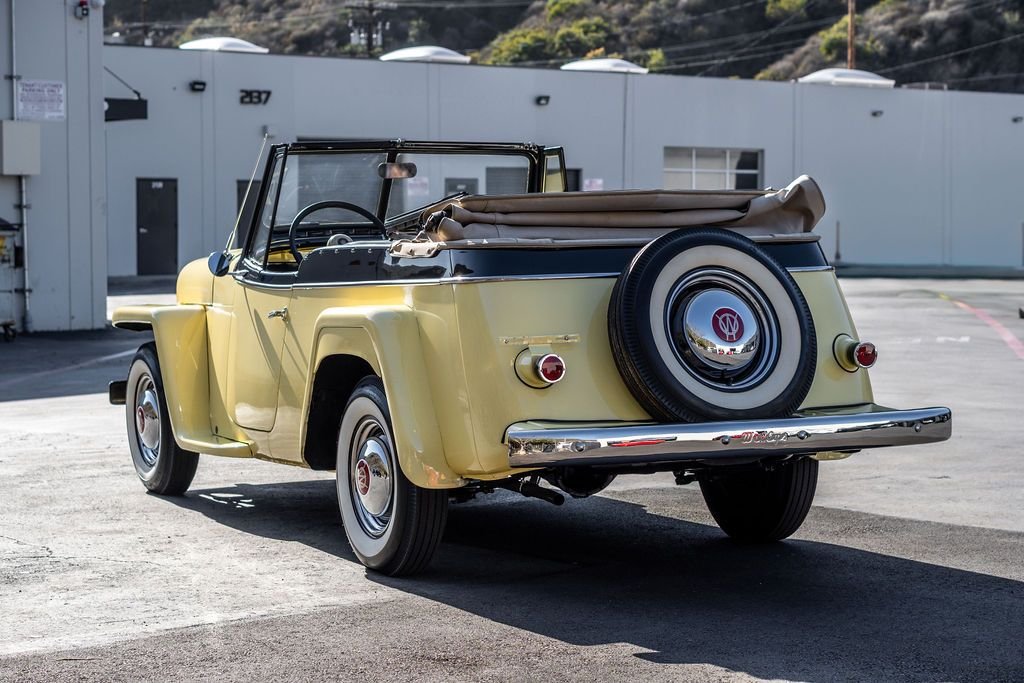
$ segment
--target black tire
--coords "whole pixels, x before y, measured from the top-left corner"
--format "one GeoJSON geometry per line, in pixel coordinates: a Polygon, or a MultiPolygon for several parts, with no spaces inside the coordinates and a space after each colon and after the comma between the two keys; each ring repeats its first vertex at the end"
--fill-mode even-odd
{"type": "Polygon", "coordinates": [[[367,377],[353,391],[339,424],[337,451],[336,476],[339,507],[345,532],[354,553],[366,567],[393,576],[416,574],[426,568],[440,543],[446,524],[448,508],[448,491],[426,489],[415,486],[403,474],[395,450],[391,418],[382,382],[378,377],[367,377]]]}
{"type": "Polygon", "coordinates": [[[819,461],[806,457],[777,464],[773,469],[753,468],[718,474],[712,472],[700,478],[700,487],[708,508],[721,529],[732,538],[740,542],[757,543],[778,541],[794,534],[803,522],[812,504],[816,488],[819,461]]]}
{"type": "Polygon", "coordinates": [[[754,242],[738,234],[716,228],[682,229],[661,237],[644,247],[627,267],[614,286],[609,306],[609,335],[613,356],[625,384],[641,406],[656,420],[692,422],[790,416],[804,400],[813,380],[817,354],[814,324],[805,299],[790,274],[754,242]],[[696,342],[691,344],[690,306],[705,296],[724,296],[745,312],[746,328],[753,341],[750,346],[740,346],[745,340],[725,342],[713,320],[722,310],[740,318],[736,310],[721,307],[711,316],[693,314],[721,346],[737,344],[727,355],[702,352],[696,342]]]}
{"type": "Polygon", "coordinates": [[[140,479],[149,491],[160,495],[177,496],[185,493],[193,480],[198,464],[198,454],[180,448],[175,441],[169,417],[155,344],[147,343],[140,348],[134,357],[129,372],[126,391],[126,422],[129,444],[135,469],[140,479]],[[140,418],[146,425],[140,434],[140,418]],[[153,427],[157,427],[157,434],[153,435],[153,427]],[[156,406],[155,417],[152,410],[156,406]]]}

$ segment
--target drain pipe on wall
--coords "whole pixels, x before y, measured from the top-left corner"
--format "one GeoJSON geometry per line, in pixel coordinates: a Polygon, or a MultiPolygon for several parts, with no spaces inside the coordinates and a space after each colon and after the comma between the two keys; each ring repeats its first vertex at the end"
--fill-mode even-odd
{"type": "MultiPolygon", "coordinates": [[[[25,332],[31,331],[30,297],[31,293],[29,277],[28,252],[28,232],[27,219],[30,206],[27,202],[26,176],[19,174],[19,200],[16,206],[20,211],[20,227],[22,239],[22,256],[24,309],[22,325],[25,332]]],[[[10,45],[11,49],[10,62],[10,73],[12,104],[12,120],[18,120],[17,100],[18,90],[17,84],[21,76],[17,73],[16,50],[15,10],[16,0],[10,0],[10,45]]]]}

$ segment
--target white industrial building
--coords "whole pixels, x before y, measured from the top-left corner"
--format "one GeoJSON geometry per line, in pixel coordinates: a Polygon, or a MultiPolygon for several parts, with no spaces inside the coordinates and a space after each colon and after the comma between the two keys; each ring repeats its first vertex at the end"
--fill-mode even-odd
{"type": "MultiPolygon", "coordinates": [[[[802,172],[817,178],[830,206],[819,229],[826,254],[850,264],[1009,268],[1024,267],[1024,193],[1019,191],[1018,159],[1024,158],[1024,95],[697,78],[639,73],[610,73],[290,56],[222,51],[100,46],[101,8],[79,20],[72,0],[17,2],[17,68],[23,77],[66,82],[66,119],[38,122],[42,141],[42,173],[28,177],[28,265],[34,330],[101,326],[106,277],[166,273],[221,246],[236,217],[243,183],[250,175],[264,132],[274,140],[392,138],[476,141],[523,141],[565,146],[571,181],[583,189],[783,186],[802,172]],[[104,97],[111,119],[103,123],[104,97]],[[144,112],[133,89],[145,100],[144,112]]],[[[19,224],[16,178],[0,176],[0,217],[19,224]]],[[[0,95],[0,119],[11,113],[11,92],[0,95]]],[[[475,188],[487,192],[484,177],[475,188]]]]}
{"type": "Polygon", "coordinates": [[[0,68],[5,78],[0,83],[0,221],[0,324],[11,322],[38,330],[95,329],[106,323],[107,235],[104,142],[105,138],[102,66],[103,35],[101,11],[82,19],[76,18],[74,3],[63,0],[7,0],[0,5],[0,68]],[[20,199],[23,182],[25,200],[20,199]]]}

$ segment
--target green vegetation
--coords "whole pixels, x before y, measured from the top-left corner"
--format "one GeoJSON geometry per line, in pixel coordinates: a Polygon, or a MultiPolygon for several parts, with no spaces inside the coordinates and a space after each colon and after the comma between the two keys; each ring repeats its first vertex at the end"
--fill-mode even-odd
{"type": "Polygon", "coordinates": [[[554,37],[548,30],[537,28],[515,29],[503,34],[496,39],[491,48],[490,63],[509,64],[521,62],[538,61],[549,59],[554,52],[554,37]]]}
{"type": "Polygon", "coordinates": [[[548,0],[546,8],[546,16],[548,21],[552,21],[564,17],[568,17],[577,16],[584,11],[589,3],[585,0],[548,0]]]}
{"type": "Polygon", "coordinates": [[[808,0],[768,0],[766,7],[766,16],[773,19],[784,18],[796,13],[804,10],[808,0]]]}

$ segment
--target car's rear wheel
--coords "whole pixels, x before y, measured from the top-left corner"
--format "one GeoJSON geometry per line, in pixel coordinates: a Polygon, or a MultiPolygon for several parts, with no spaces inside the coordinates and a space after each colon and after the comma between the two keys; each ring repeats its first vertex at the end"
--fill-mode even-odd
{"type": "Polygon", "coordinates": [[[147,489],[154,493],[164,495],[182,495],[189,487],[194,477],[198,463],[198,454],[180,448],[175,441],[170,423],[159,364],[154,343],[142,345],[136,354],[130,367],[126,390],[126,425],[133,464],[138,476],[147,489]]]}
{"type": "Polygon", "coordinates": [[[390,416],[383,385],[378,377],[361,380],[353,392],[340,422],[337,449],[336,477],[339,506],[345,532],[354,553],[365,566],[392,576],[413,574],[422,570],[428,565],[441,539],[447,519],[448,491],[416,487],[403,474],[396,454],[390,416]]]}
{"type": "Polygon", "coordinates": [[[752,467],[747,469],[708,473],[700,479],[700,485],[707,507],[722,530],[732,538],[742,542],[755,543],[781,540],[796,532],[803,522],[812,504],[816,488],[819,461],[805,457],[776,464],[771,467],[752,467]]]}
{"type": "Polygon", "coordinates": [[[609,335],[613,356],[626,386],[649,414],[659,421],[688,421],[749,419],[792,415],[809,391],[816,363],[815,331],[808,305],[790,274],[752,240],[720,228],[681,229],[655,240],[641,250],[618,279],[609,304],[609,335]]]}

